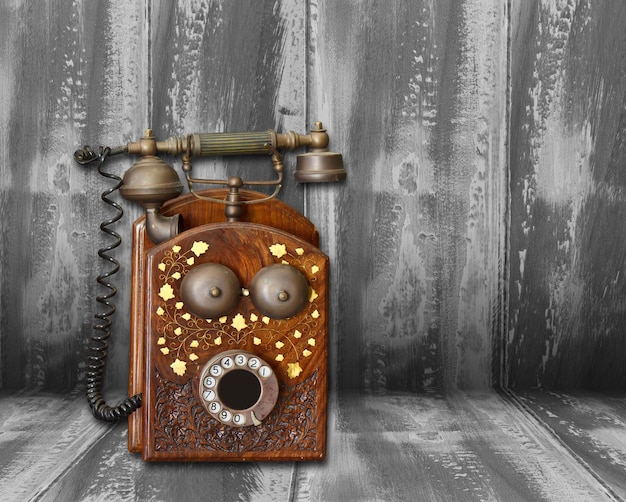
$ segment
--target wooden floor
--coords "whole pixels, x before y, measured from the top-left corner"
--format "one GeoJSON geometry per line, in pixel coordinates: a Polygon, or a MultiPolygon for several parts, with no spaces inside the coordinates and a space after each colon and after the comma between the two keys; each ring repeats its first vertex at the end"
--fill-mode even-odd
{"type": "Polygon", "coordinates": [[[0,501],[52,500],[57,501],[139,500],[144,501],[196,500],[245,501],[517,501],[582,501],[623,500],[626,496],[626,407],[623,399],[612,396],[528,393],[514,399],[492,392],[447,395],[345,395],[331,402],[327,461],[320,463],[206,464],[147,464],[126,451],[126,424],[113,426],[93,420],[82,396],[61,396],[21,393],[0,396],[0,501]]]}
{"type": "Polygon", "coordinates": [[[557,436],[564,446],[602,482],[607,486],[617,500],[626,500],[626,397],[624,393],[614,394],[596,394],[580,392],[566,394],[553,392],[535,392],[517,393],[514,397],[526,410],[540,421],[557,436]]]}

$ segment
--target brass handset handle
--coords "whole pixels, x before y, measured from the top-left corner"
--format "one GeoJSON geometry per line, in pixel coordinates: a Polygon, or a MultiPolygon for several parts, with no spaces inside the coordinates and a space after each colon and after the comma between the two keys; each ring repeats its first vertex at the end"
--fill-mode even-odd
{"type": "MultiPolygon", "coordinates": [[[[173,136],[167,139],[159,141],[153,136],[151,128],[146,130],[144,136],[140,140],[112,148],[110,155],[115,155],[121,153],[127,153],[145,156],[161,154],[176,155],[190,153],[192,157],[209,156],[250,155],[268,154],[268,147],[275,150],[286,149],[295,149],[305,145],[317,149],[325,149],[328,145],[328,135],[320,122],[316,122],[316,128],[308,135],[299,134],[292,131],[282,134],[271,130],[252,132],[242,132],[192,133],[186,136],[173,136]]],[[[74,155],[75,162],[83,165],[96,160],[98,156],[88,145],[81,150],[77,150],[74,155]]]]}
{"type": "MultiPolygon", "coordinates": [[[[136,141],[108,150],[110,155],[122,153],[138,155],[139,159],[124,175],[120,193],[124,198],[141,203],[146,211],[150,239],[156,243],[170,238],[182,229],[182,219],[177,215],[166,217],[159,212],[163,203],[180,195],[184,189],[175,170],[160,158],[160,154],[183,157],[183,166],[190,192],[197,197],[224,204],[228,221],[236,221],[241,214],[243,204],[260,203],[277,196],[282,184],[284,168],[279,150],[294,149],[304,146],[308,147],[308,152],[298,155],[294,175],[298,183],[344,181],[346,175],[341,154],[328,151],[329,137],[321,122],[317,122],[309,134],[299,134],[295,132],[279,133],[272,130],[256,132],[238,132],[194,133],[181,137],[174,136],[164,140],[157,140],[151,129],[147,129],[143,137],[136,141]],[[271,181],[244,181],[235,175],[226,180],[201,179],[191,176],[191,161],[192,157],[242,155],[269,155],[278,178],[271,181]],[[244,185],[275,186],[274,192],[263,199],[244,202],[239,195],[239,188],[244,185]],[[201,195],[194,189],[194,184],[213,184],[229,186],[229,192],[225,201],[201,195]]],[[[74,153],[74,159],[84,166],[101,157],[88,146],[74,153]]]]}
{"type": "MultiPolygon", "coordinates": [[[[305,145],[317,149],[326,149],[329,141],[328,135],[320,122],[316,122],[316,128],[307,135],[297,133],[293,131],[281,134],[271,130],[252,132],[238,132],[194,133],[181,137],[174,136],[162,141],[156,141],[154,146],[156,152],[177,155],[190,152],[193,157],[208,156],[249,155],[266,154],[268,145],[276,150],[287,149],[295,149],[305,145]]],[[[140,141],[128,144],[129,153],[143,154],[147,146],[140,141]]],[[[152,149],[152,145],[147,148],[152,149]]]]}
{"type": "MultiPolygon", "coordinates": [[[[164,140],[156,140],[151,129],[147,129],[143,137],[137,141],[110,149],[110,155],[125,153],[139,155],[143,158],[153,158],[159,154],[178,155],[188,154],[192,157],[207,156],[248,155],[266,154],[285,149],[294,149],[304,146],[308,147],[309,151],[298,156],[294,175],[297,182],[305,183],[314,182],[332,182],[345,180],[346,175],[341,154],[328,151],[329,137],[321,122],[317,121],[309,134],[300,134],[293,131],[285,133],[278,133],[272,130],[256,132],[238,132],[194,133],[180,137],[174,136],[164,140]]],[[[81,150],[77,150],[74,155],[75,161],[82,165],[90,164],[99,157],[88,145],[81,150]]]]}

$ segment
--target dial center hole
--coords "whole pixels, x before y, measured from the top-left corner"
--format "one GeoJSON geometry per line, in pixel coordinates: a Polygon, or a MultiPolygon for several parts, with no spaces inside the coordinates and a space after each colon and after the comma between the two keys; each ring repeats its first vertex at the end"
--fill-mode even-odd
{"type": "Polygon", "coordinates": [[[219,383],[217,391],[220,399],[225,406],[235,410],[244,410],[249,408],[256,404],[261,395],[261,384],[258,378],[252,372],[242,369],[235,369],[224,374],[219,383]]]}

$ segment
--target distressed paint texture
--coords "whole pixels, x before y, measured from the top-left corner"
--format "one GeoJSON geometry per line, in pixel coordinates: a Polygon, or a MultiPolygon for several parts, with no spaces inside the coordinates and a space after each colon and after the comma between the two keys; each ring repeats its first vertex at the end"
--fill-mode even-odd
{"type": "MultiPolygon", "coordinates": [[[[0,230],[0,388],[33,390],[0,396],[0,492],[4,498],[152,500],[209,496],[226,500],[414,500],[597,500],[624,497],[624,396],[528,393],[516,396],[521,408],[486,388],[499,381],[504,349],[504,382],[514,387],[624,387],[624,217],[625,45],[626,4],[616,1],[506,0],[286,1],[58,1],[7,0],[0,4],[0,230]],[[159,137],[206,131],[268,129],[305,131],[316,119],[325,122],[331,136],[331,149],[343,153],[349,175],[346,184],[295,186],[290,175],[280,198],[304,212],[318,225],[323,248],[331,257],[331,386],[328,461],[314,464],[146,464],[127,452],[125,424],[110,428],[92,419],[82,396],[83,362],[98,290],[93,280],[103,267],[95,252],[107,242],[95,227],[112,213],[98,199],[107,182],[74,164],[70,154],[81,144],[114,146],[137,138],[150,125],[159,137]],[[504,149],[510,139],[510,171],[504,149]]],[[[131,224],[141,209],[124,202],[127,217],[114,228],[126,238],[115,254],[122,263],[106,387],[126,387],[127,373],[131,224]]],[[[237,173],[248,179],[270,176],[269,159],[232,159],[195,162],[198,175],[217,178],[237,173]]],[[[108,168],[121,175],[133,160],[116,158],[108,168]]],[[[295,155],[286,155],[287,172],[293,171],[295,155]]]]}
{"type": "Polygon", "coordinates": [[[329,125],[335,148],[339,144],[351,174],[342,188],[312,189],[307,207],[315,222],[321,222],[322,235],[330,236],[334,279],[336,354],[340,387],[381,391],[387,389],[421,390],[435,387],[488,388],[500,367],[492,364],[493,346],[501,326],[500,287],[504,271],[505,202],[506,11],[504,2],[442,2],[366,2],[313,4],[311,8],[311,105],[329,125]]]}
{"type": "MultiPolygon", "coordinates": [[[[106,241],[95,227],[113,213],[97,199],[109,182],[72,164],[71,152],[82,143],[116,146],[137,138],[150,125],[159,137],[198,131],[268,129],[305,131],[315,119],[328,125],[333,149],[343,152],[350,177],[345,185],[295,186],[289,174],[281,198],[307,213],[317,225],[333,264],[332,382],[345,388],[418,390],[439,387],[488,387],[497,377],[498,366],[491,363],[497,352],[504,240],[505,31],[506,7],[502,2],[426,2],[309,4],[306,9],[298,2],[146,2],[129,9],[118,2],[49,4],[49,16],[30,16],[33,5],[25,0],[4,5],[4,38],[11,49],[1,52],[6,67],[2,131],[5,187],[2,208],[5,242],[1,266],[10,272],[2,290],[2,331],[3,385],[72,388],[80,382],[84,369],[83,358],[98,289],[92,280],[104,267],[94,254],[106,241]],[[38,142],[35,148],[24,146],[28,134],[38,142]],[[21,284],[17,295],[10,285],[21,284]],[[14,102],[34,105],[17,108],[14,102]]],[[[109,384],[123,387],[127,371],[131,223],[142,211],[123,201],[127,216],[114,228],[126,238],[115,253],[123,268],[115,278],[118,312],[110,351],[109,384]]],[[[239,172],[246,179],[271,177],[270,160],[228,158],[194,162],[194,174],[218,178],[239,172]]],[[[115,158],[107,166],[120,176],[132,160],[115,158]]],[[[295,155],[286,155],[287,171],[293,170],[295,155]]]]}
{"type": "Polygon", "coordinates": [[[516,397],[522,404],[529,411],[552,432],[556,434],[562,442],[579,461],[608,487],[615,500],[626,500],[626,402],[623,391],[616,393],[574,391],[566,393],[524,390],[519,392],[516,397]]]}
{"type": "MultiPolygon", "coordinates": [[[[1,94],[2,188],[1,206],[3,241],[0,264],[4,277],[0,298],[2,314],[0,327],[1,387],[71,389],[83,382],[87,344],[94,312],[103,309],[94,302],[96,295],[106,291],[95,284],[96,275],[112,266],[97,258],[97,249],[112,242],[98,231],[98,224],[116,213],[100,201],[100,193],[113,183],[73,163],[72,152],[82,144],[115,146],[137,139],[150,125],[162,137],[199,131],[269,129],[306,131],[305,114],[304,11],[293,2],[206,3],[139,2],[129,6],[121,2],[49,2],[43,9],[28,0],[4,3],[1,8],[3,83],[1,94]],[[251,15],[240,16],[240,7],[251,15]]],[[[123,244],[112,253],[121,263],[121,271],[112,279],[118,290],[106,385],[120,388],[126,385],[128,370],[131,226],[142,209],[115,196],[125,209],[125,217],[112,228],[123,236],[123,244]]],[[[246,179],[268,179],[273,172],[268,159],[196,162],[197,175],[212,178],[238,173],[246,179]]],[[[283,199],[296,207],[303,207],[303,188],[295,188],[291,175],[283,188],[283,199]]],[[[105,168],[120,176],[132,164],[132,158],[110,159],[105,168]]],[[[284,162],[293,171],[294,155],[284,162]]]]}
{"type": "Polygon", "coordinates": [[[626,3],[615,1],[597,2],[577,1],[514,1],[512,11],[511,166],[510,318],[507,341],[506,368],[507,384],[514,388],[625,388],[626,368],[623,363],[626,346],[624,331],[626,324],[624,269],[625,263],[623,222],[626,215],[626,178],[624,174],[626,117],[626,41],[622,35],[626,20],[626,3]]]}
{"type": "MultiPolygon", "coordinates": [[[[3,79],[1,120],[2,156],[2,258],[3,284],[1,294],[2,385],[9,388],[40,387],[55,389],[75,387],[82,378],[85,340],[88,335],[94,295],[94,257],[99,243],[95,227],[105,214],[96,201],[98,183],[92,174],[77,169],[72,159],[73,150],[86,139],[106,139],[113,132],[118,141],[137,128],[146,110],[140,89],[146,86],[140,75],[144,64],[136,59],[141,53],[141,40],[136,34],[143,15],[143,9],[125,6],[126,14],[119,17],[122,2],[47,2],[44,6],[34,1],[2,3],[0,29],[7,44],[2,52],[3,79]]],[[[118,368],[113,357],[112,374],[118,368]]]]}
{"type": "MultiPolygon", "coordinates": [[[[29,395],[3,396],[0,419],[4,425],[0,441],[3,454],[0,460],[0,492],[7,501],[109,500],[122,501],[150,500],[163,501],[175,500],[300,501],[323,502],[331,500],[368,501],[533,501],[550,502],[620,500],[608,496],[610,492],[568,454],[561,444],[532,418],[493,392],[419,395],[405,393],[371,396],[345,394],[329,408],[329,439],[332,446],[326,462],[272,463],[143,463],[140,458],[125,451],[127,440],[124,424],[110,426],[93,420],[79,397],[29,395]]],[[[610,452],[620,452],[615,445],[610,452]]]]}
{"type": "MultiPolygon", "coordinates": [[[[306,99],[305,46],[305,11],[297,1],[251,0],[236,2],[209,2],[203,1],[181,2],[156,1],[151,15],[152,95],[152,120],[155,132],[160,137],[197,132],[227,132],[274,129],[280,132],[291,130],[304,134],[308,126],[305,122],[306,99]]],[[[203,159],[194,162],[194,175],[206,178],[224,178],[236,174],[245,180],[270,179],[273,173],[269,158],[246,158],[203,159]]],[[[303,206],[303,188],[295,186],[292,174],[295,158],[294,154],[285,154],[287,172],[280,199],[301,210],[303,206]]]]}

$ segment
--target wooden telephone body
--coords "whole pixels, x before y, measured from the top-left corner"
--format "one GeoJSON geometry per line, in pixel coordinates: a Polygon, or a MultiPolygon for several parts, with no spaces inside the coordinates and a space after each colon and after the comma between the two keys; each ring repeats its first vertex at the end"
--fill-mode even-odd
{"type": "MultiPolygon", "coordinates": [[[[238,222],[225,222],[223,205],[186,194],[165,204],[162,209],[163,215],[181,214],[185,230],[172,239],[155,246],[146,235],[146,217],[138,218],[133,228],[130,362],[129,394],[143,393],[143,407],[129,417],[129,451],[141,452],[145,461],[220,461],[319,460],[325,457],[327,398],[327,376],[328,258],[318,249],[319,237],[315,226],[297,211],[277,199],[243,205],[243,215],[238,222]],[[234,271],[244,292],[234,308],[216,318],[206,319],[193,314],[181,298],[180,284],[194,268],[209,263],[217,263],[234,271]],[[292,266],[305,277],[309,287],[309,299],[297,314],[285,319],[275,319],[259,311],[246,289],[258,271],[276,264],[292,266]],[[226,375],[234,376],[234,371],[251,380],[260,396],[257,402],[231,406],[217,388],[226,388],[226,375]]],[[[201,192],[219,200],[226,197],[227,189],[212,189],[201,192]]],[[[266,195],[241,189],[243,200],[258,200],[266,195]]]]}

